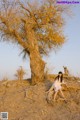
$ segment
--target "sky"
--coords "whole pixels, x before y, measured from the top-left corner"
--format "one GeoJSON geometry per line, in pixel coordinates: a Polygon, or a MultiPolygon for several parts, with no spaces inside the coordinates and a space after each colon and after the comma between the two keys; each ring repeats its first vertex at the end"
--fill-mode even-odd
{"type": "MultiPolygon", "coordinates": [[[[72,17],[66,17],[66,24],[64,28],[64,35],[65,35],[67,40],[65,44],[55,53],[54,51],[51,51],[49,55],[47,57],[43,57],[43,58],[46,62],[47,63],[46,66],[49,70],[49,73],[58,73],[58,71],[62,71],[63,73],[63,66],[67,66],[70,72],[70,74],[80,77],[80,4],[78,4],[74,7],[72,7],[72,12],[73,10],[74,16],[72,17]]],[[[21,51],[20,48],[16,45],[14,45],[10,43],[9,44],[7,43],[0,42],[0,77],[1,81],[4,77],[8,77],[10,79],[15,79],[15,75],[16,71],[19,67],[19,66],[23,66],[24,70],[25,69],[27,76],[26,74],[25,78],[30,78],[31,74],[30,69],[30,62],[28,57],[26,60],[23,60],[21,55],[20,57],[19,55],[21,51]]]]}

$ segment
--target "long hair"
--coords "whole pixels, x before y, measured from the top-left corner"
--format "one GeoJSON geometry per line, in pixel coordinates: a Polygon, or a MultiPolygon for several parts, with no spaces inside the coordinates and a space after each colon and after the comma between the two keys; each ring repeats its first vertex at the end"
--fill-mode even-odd
{"type": "Polygon", "coordinates": [[[61,83],[63,80],[63,73],[60,71],[58,74],[58,76],[54,79],[58,79],[59,81],[59,78],[61,83]],[[60,74],[62,75],[60,77],[59,73],[60,74]]]}

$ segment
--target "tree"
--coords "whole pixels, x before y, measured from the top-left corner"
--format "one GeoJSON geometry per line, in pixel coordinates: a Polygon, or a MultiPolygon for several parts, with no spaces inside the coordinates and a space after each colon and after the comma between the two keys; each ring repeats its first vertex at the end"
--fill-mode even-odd
{"type": "Polygon", "coordinates": [[[19,81],[22,81],[24,76],[26,73],[22,67],[21,65],[20,67],[16,72],[15,76],[17,77],[19,81]]]}
{"type": "Polygon", "coordinates": [[[2,36],[6,39],[1,39],[1,40],[9,42],[15,43],[21,46],[21,47],[25,57],[27,53],[30,59],[30,64],[32,80],[33,83],[36,83],[44,80],[44,73],[45,63],[42,59],[42,55],[47,55],[50,49],[57,48],[61,47],[64,42],[65,42],[65,38],[62,31],[63,31],[64,20],[62,16],[62,15],[65,10],[63,7],[56,4],[56,0],[46,0],[45,2],[36,5],[28,2],[24,4],[24,3],[19,0],[1,0],[0,3],[0,29],[2,36]]]}

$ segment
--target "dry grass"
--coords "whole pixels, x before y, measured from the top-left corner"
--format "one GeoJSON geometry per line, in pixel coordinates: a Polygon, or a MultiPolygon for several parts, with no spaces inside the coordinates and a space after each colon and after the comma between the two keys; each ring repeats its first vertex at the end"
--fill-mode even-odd
{"type": "Polygon", "coordinates": [[[63,86],[63,91],[66,97],[67,101],[66,103],[60,99],[60,96],[57,97],[57,100],[54,104],[53,100],[50,104],[47,103],[46,98],[46,90],[48,90],[52,82],[53,81],[48,80],[43,83],[39,83],[38,85],[32,86],[30,85],[28,81],[24,81],[24,79],[21,84],[17,81],[16,80],[12,81],[9,81],[6,86],[2,84],[3,82],[2,80],[0,83],[0,111],[5,111],[9,112],[9,120],[80,120],[80,84],[79,79],[72,77],[73,78],[66,78],[65,81],[67,85],[67,87],[65,86],[63,86]]]}

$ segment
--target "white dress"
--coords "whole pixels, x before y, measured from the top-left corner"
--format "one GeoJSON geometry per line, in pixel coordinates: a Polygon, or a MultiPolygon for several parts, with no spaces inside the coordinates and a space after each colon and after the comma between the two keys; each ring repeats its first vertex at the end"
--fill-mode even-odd
{"type": "Polygon", "coordinates": [[[55,93],[56,92],[59,91],[62,87],[61,86],[62,82],[61,84],[60,80],[56,79],[52,85],[50,89],[51,92],[54,88],[55,93]]]}
{"type": "Polygon", "coordinates": [[[49,88],[48,99],[49,100],[53,99],[52,98],[52,94],[53,96],[54,90],[56,92],[60,90],[62,87],[61,85],[64,84],[64,80],[63,82],[60,82],[60,78],[59,81],[57,78],[53,83],[50,89],[49,88]]]}
{"type": "Polygon", "coordinates": [[[55,92],[56,92],[61,89],[61,84],[60,80],[56,79],[53,84],[54,85],[52,85],[55,92]]]}

